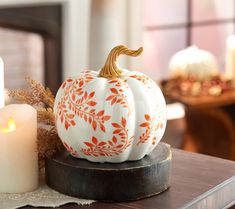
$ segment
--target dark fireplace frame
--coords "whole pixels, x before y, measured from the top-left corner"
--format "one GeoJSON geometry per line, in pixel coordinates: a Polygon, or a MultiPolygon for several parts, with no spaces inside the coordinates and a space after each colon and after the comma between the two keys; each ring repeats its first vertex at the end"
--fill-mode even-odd
{"type": "Polygon", "coordinates": [[[0,8],[0,27],[3,27],[22,31],[33,32],[38,34],[42,36],[44,43],[44,64],[45,70],[44,75],[45,85],[51,89],[53,93],[56,93],[62,81],[62,4],[53,4],[51,5],[48,4],[44,5],[39,5],[29,6],[25,5],[21,6],[0,8]]]}

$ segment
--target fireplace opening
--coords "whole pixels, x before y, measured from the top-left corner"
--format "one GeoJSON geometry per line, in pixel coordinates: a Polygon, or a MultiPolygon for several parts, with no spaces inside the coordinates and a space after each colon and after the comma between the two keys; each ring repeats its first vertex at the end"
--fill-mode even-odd
{"type": "Polygon", "coordinates": [[[5,76],[5,88],[8,89],[26,88],[26,83],[24,78],[29,75],[31,78],[36,80],[45,85],[44,74],[44,46],[43,39],[41,35],[35,33],[27,32],[16,30],[8,29],[0,27],[0,57],[4,60],[5,76]]]}
{"type": "Polygon", "coordinates": [[[29,6],[25,5],[6,8],[0,8],[0,56],[3,60],[5,65],[4,69],[5,73],[5,87],[11,89],[24,88],[26,84],[24,80],[24,76],[29,76],[41,82],[48,87],[54,92],[55,94],[61,83],[62,79],[62,22],[62,4],[54,4],[52,5],[47,4],[43,5],[39,5],[29,6]]]}

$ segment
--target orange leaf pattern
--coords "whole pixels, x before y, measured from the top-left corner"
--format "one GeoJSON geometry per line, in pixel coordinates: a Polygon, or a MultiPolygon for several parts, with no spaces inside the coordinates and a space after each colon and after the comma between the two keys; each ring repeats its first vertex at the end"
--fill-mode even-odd
{"type": "MultiPolygon", "coordinates": [[[[111,157],[119,155],[125,151],[133,143],[133,147],[142,145],[151,140],[152,145],[156,145],[157,141],[157,136],[164,128],[165,115],[164,117],[161,103],[158,103],[159,98],[157,98],[155,83],[147,76],[140,74],[135,74],[128,76],[139,81],[135,84],[140,85],[144,84],[146,90],[154,97],[156,94],[156,98],[153,99],[156,109],[159,115],[155,117],[147,112],[143,115],[143,120],[138,125],[138,131],[134,142],[134,136],[130,136],[127,126],[127,118],[131,115],[134,110],[134,104],[129,99],[128,95],[129,88],[128,84],[129,80],[117,79],[108,80],[108,93],[105,99],[106,104],[110,107],[118,106],[126,109],[117,121],[111,122],[111,116],[102,108],[100,109],[96,99],[99,94],[95,89],[91,90],[90,85],[84,86],[95,79],[95,74],[93,74],[89,71],[85,71],[81,76],[76,79],[69,78],[62,84],[61,88],[63,92],[57,104],[57,112],[56,117],[66,130],[77,125],[78,127],[77,118],[82,119],[82,122],[87,123],[93,130],[91,133],[87,134],[88,138],[80,136],[79,140],[82,145],[82,148],[80,145],[76,148],[69,146],[67,143],[63,142],[66,149],[75,157],[88,156],[97,158],[100,157],[111,157]],[[105,133],[109,127],[111,127],[112,135],[104,139],[99,138],[100,134],[97,135],[98,131],[105,133]]],[[[108,112],[111,108],[107,108],[108,112]]]]}
{"type": "Polygon", "coordinates": [[[138,145],[142,143],[142,144],[146,142],[146,141],[150,139],[151,135],[153,134],[154,136],[152,140],[152,145],[155,145],[157,139],[156,137],[156,133],[158,129],[163,129],[163,123],[161,122],[156,123],[156,121],[155,119],[150,117],[150,115],[146,114],[144,116],[146,121],[142,123],[139,125],[141,128],[145,128],[145,132],[141,135],[137,144],[138,145]]]}
{"type": "Polygon", "coordinates": [[[135,79],[141,82],[145,85],[149,83],[150,82],[150,78],[147,76],[143,74],[133,74],[135,75],[131,75],[130,77],[135,79]]]}
{"type": "Polygon", "coordinates": [[[81,150],[82,153],[88,156],[95,156],[93,157],[106,156],[106,157],[111,156],[118,155],[128,148],[132,142],[134,138],[134,136],[130,137],[128,135],[128,129],[126,129],[126,120],[123,116],[120,123],[112,123],[112,126],[115,128],[113,132],[113,138],[107,141],[101,141],[97,139],[97,138],[93,136],[90,142],[86,141],[83,143],[88,147],[86,148],[81,150]]]}
{"type": "Polygon", "coordinates": [[[75,150],[65,142],[63,140],[62,142],[64,146],[71,155],[77,158],[79,157],[78,152],[75,150]]]}
{"type": "Polygon", "coordinates": [[[89,93],[83,89],[84,85],[94,79],[93,75],[92,75],[87,72],[83,74],[83,76],[75,80],[69,79],[62,84],[62,88],[64,89],[64,93],[61,99],[58,104],[58,114],[60,119],[66,130],[71,126],[76,126],[76,123],[74,119],[75,115],[81,118],[92,126],[93,130],[96,130],[98,126],[102,132],[106,131],[104,124],[107,121],[112,117],[105,114],[105,110],[98,111],[94,108],[98,103],[92,100],[95,95],[95,91],[89,93]]]}
{"type": "Polygon", "coordinates": [[[133,111],[133,107],[131,107],[131,106],[127,100],[127,96],[125,94],[126,89],[128,89],[129,88],[126,82],[127,82],[126,80],[118,79],[111,79],[113,80],[109,81],[109,84],[114,84],[114,87],[110,88],[110,91],[111,95],[110,95],[106,98],[106,102],[107,101],[111,102],[111,105],[118,104],[123,105],[121,106],[128,109],[128,115],[130,115],[133,111]]]}

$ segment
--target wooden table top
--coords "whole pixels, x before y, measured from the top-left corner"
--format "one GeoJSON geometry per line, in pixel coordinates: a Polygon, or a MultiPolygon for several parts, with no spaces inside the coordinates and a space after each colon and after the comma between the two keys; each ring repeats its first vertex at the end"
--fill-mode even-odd
{"type": "Polygon", "coordinates": [[[235,104],[235,90],[230,91],[226,92],[219,96],[194,96],[196,97],[190,96],[183,96],[176,93],[172,93],[171,95],[168,95],[169,98],[175,101],[183,103],[186,107],[195,108],[215,107],[216,107],[235,104]]]}
{"type": "MultiPolygon", "coordinates": [[[[140,209],[158,209],[193,208],[222,208],[227,205],[234,203],[235,199],[235,162],[199,154],[192,153],[176,149],[173,149],[173,159],[171,181],[171,185],[170,189],[159,195],[153,197],[126,203],[107,203],[97,202],[87,206],[79,206],[74,204],[70,204],[60,208],[64,209],[140,209]]],[[[31,207],[25,207],[25,209],[34,209],[31,207]]]]}

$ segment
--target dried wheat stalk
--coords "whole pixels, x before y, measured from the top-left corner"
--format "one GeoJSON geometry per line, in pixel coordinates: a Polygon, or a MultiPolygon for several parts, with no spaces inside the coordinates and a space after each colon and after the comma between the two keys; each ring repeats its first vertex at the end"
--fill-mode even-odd
{"type": "Polygon", "coordinates": [[[34,106],[37,111],[38,129],[37,143],[38,147],[39,159],[39,167],[42,168],[44,167],[44,163],[45,155],[51,156],[57,150],[61,149],[62,145],[57,133],[55,125],[55,120],[53,112],[54,102],[55,98],[50,89],[45,87],[41,84],[34,80],[27,76],[26,80],[29,85],[30,86],[26,89],[9,90],[9,96],[12,97],[21,103],[25,103],[34,106]]]}

